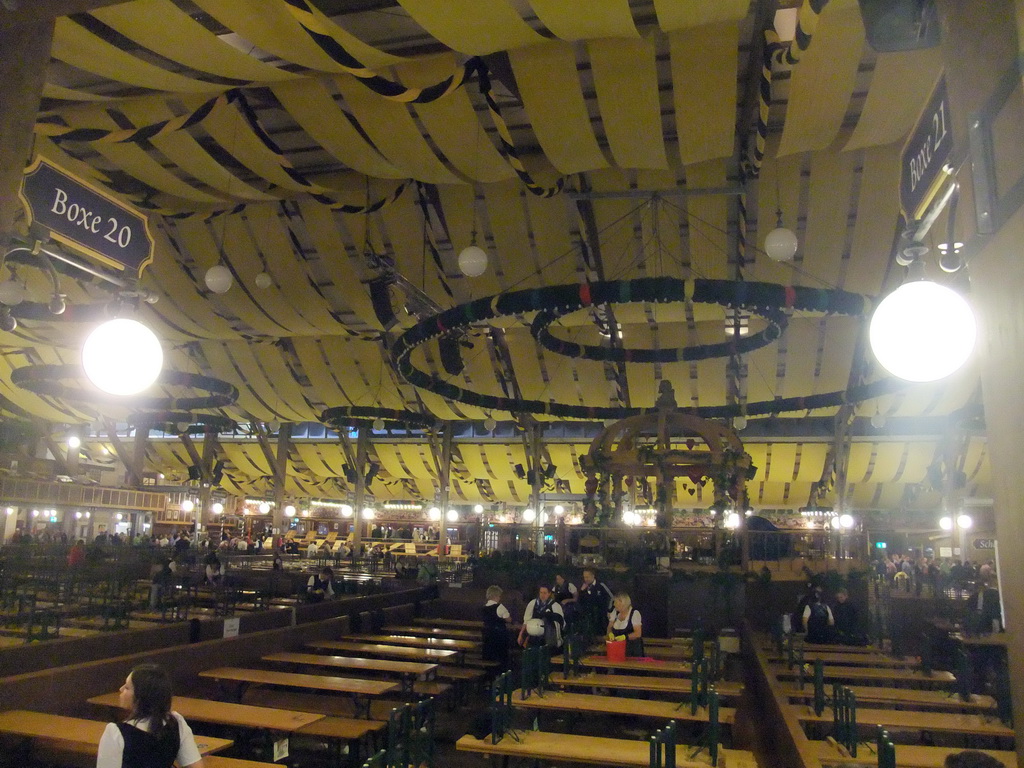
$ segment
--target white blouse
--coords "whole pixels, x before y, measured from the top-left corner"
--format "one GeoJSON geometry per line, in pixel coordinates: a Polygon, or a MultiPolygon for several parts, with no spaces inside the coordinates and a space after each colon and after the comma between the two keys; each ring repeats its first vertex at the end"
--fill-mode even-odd
{"type": "MultiPolygon", "coordinates": [[[[616,618],[612,625],[613,630],[623,630],[627,627],[629,616],[629,611],[627,611],[624,617],[616,613],[616,618]]],[[[632,608],[632,622],[634,630],[640,628],[642,623],[641,619],[641,615],[639,611],[632,608]]]]}
{"type": "MultiPolygon", "coordinates": [[[[102,735],[99,745],[97,759],[97,768],[122,768],[122,762],[124,746],[124,739],[116,723],[108,723],[102,735]]],[[[187,767],[202,760],[195,742],[194,736],[190,727],[181,715],[172,711],[171,715],[177,721],[179,736],[179,748],[175,761],[178,766],[187,767]]],[[[148,732],[150,728],[148,719],[140,721],[126,721],[131,725],[148,732]]]]}

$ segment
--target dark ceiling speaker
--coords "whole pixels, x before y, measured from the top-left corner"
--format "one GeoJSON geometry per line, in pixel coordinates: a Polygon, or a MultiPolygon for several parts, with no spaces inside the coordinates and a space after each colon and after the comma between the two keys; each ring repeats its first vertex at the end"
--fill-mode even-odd
{"type": "Polygon", "coordinates": [[[353,468],[346,464],[343,468],[343,472],[347,483],[354,486],[358,480],[358,475],[357,471],[353,468]]]}
{"type": "Polygon", "coordinates": [[[202,475],[201,468],[197,465],[190,465],[188,468],[188,477],[190,481],[197,481],[201,479],[202,475]]]}
{"type": "Polygon", "coordinates": [[[868,42],[874,50],[881,53],[912,50],[933,47],[940,43],[939,22],[934,0],[859,0],[862,17],[868,42]]]}
{"type": "Polygon", "coordinates": [[[380,465],[376,463],[371,463],[365,476],[365,483],[367,486],[371,485],[377,474],[380,468],[380,465]]]}
{"type": "Polygon", "coordinates": [[[368,285],[372,306],[377,319],[385,329],[390,328],[397,320],[393,307],[390,292],[391,279],[384,277],[379,277],[369,281],[368,285]]]}
{"type": "Polygon", "coordinates": [[[446,373],[451,376],[457,376],[463,372],[465,365],[460,350],[459,339],[456,337],[449,336],[439,338],[438,342],[439,348],[439,353],[442,365],[446,373]]]}
{"type": "Polygon", "coordinates": [[[521,480],[526,478],[526,472],[522,464],[515,464],[514,469],[515,475],[521,480]]]}
{"type": "Polygon", "coordinates": [[[225,461],[217,460],[214,465],[211,478],[214,485],[219,485],[222,481],[225,468],[225,461]]]}
{"type": "Polygon", "coordinates": [[[548,481],[554,478],[557,471],[557,467],[552,464],[548,464],[544,469],[544,476],[548,481]]]}

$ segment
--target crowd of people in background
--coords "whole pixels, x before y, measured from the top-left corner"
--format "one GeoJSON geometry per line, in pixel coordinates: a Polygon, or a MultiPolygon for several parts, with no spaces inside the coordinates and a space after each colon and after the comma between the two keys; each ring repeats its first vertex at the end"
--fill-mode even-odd
{"type": "Polygon", "coordinates": [[[917,556],[910,554],[895,554],[877,558],[873,563],[876,576],[887,581],[891,587],[920,596],[938,596],[952,590],[952,597],[962,597],[970,594],[979,580],[992,584],[995,577],[995,564],[993,559],[978,563],[957,558],[917,556]]]}

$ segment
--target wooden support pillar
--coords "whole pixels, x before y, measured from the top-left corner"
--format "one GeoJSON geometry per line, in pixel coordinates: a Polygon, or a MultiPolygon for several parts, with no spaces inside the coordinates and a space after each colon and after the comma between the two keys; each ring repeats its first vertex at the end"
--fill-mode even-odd
{"type": "Polygon", "coordinates": [[[366,426],[360,426],[358,433],[356,455],[356,468],[357,475],[353,515],[353,549],[357,554],[363,538],[363,527],[365,523],[362,518],[362,510],[365,504],[366,490],[366,483],[365,478],[368,460],[370,427],[366,426]]]}
{"type": "Polygon", "coordinates": [[[540,462],[542,453],[541,424],[534,423],[531,430],[530,457],[530,465],[532,469],[531,504],[536,513],[535,524],[535,554],[544,555],[543,516],[543,511],[541,498],[544,480],[540,462]]]}
{"type": "Polygon", "coordinates": [[[288,457],[291,445],[291,437],[292,423],[282,423],[278,432],[277,447],[273,465],[274,475],[274,492],[273,527],[279,531],[284,530],[285,521],[284,510],[286,498],[286,488],[288,457]]]}
{"type": "Polygon", "coordinates": [[[146,455],[146,451],[150,430],[150,424],[136,424],[135,435],[135,439],[133,447],[133,455],[131,471],[134,476],[134,486],[141,488],[143,484],[143,477],[146,455]]]}
{"type": "Polygon", "coordinates": [[[447,513],[449,509],[450,497],[450,481],[452,454],[453,430],[451,424],[446,423],[442,429],[442,438],[439,483],[441,516],[438,543],[440,555],[446,540],[447,513]]]}
{"type": "MultiPolygon", "coordinates": [[[[216,451],[216,440],[217,434],[215,428],[208,426],[205,429],[202,455],[198,457],[198,464],[201,473],[200,490],[198,505],[194,511],[195,519],[195,543],[198,544],[199,530],[204,515],[208,512],[211,502],[213,486],[212,477],[212,468],[216,451]]],[[[187,434],[182,437],[188,439],[187,434]]]]}
{"type": "Polygon", "coordinates": [[[14,222],[21,209],[18,193],[31,152],[33,132],[50,57],[54,25],[53,19],[43,19],[23,26],[0,28],[0,82],[4,83],[0,91],[0,249],[6,251],[10,241],[14,222]]]}

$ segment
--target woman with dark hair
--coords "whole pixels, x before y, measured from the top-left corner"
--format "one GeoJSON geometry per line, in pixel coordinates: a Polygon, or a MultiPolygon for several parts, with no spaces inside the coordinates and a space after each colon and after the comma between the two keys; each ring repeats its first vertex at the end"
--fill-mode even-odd
{"type": "Polygon", "coordinates": [[[176,763],[183,768],[203,768],[203,763],[191,729],[181,715],[171,710],[172,693],[170,679],[163,669],[153,663],[135,666],[119,690],[119,705],[130,714],[123,723],[108,723],[100,741],[97,759],[97,768],[169,768],[176,763]]]}

